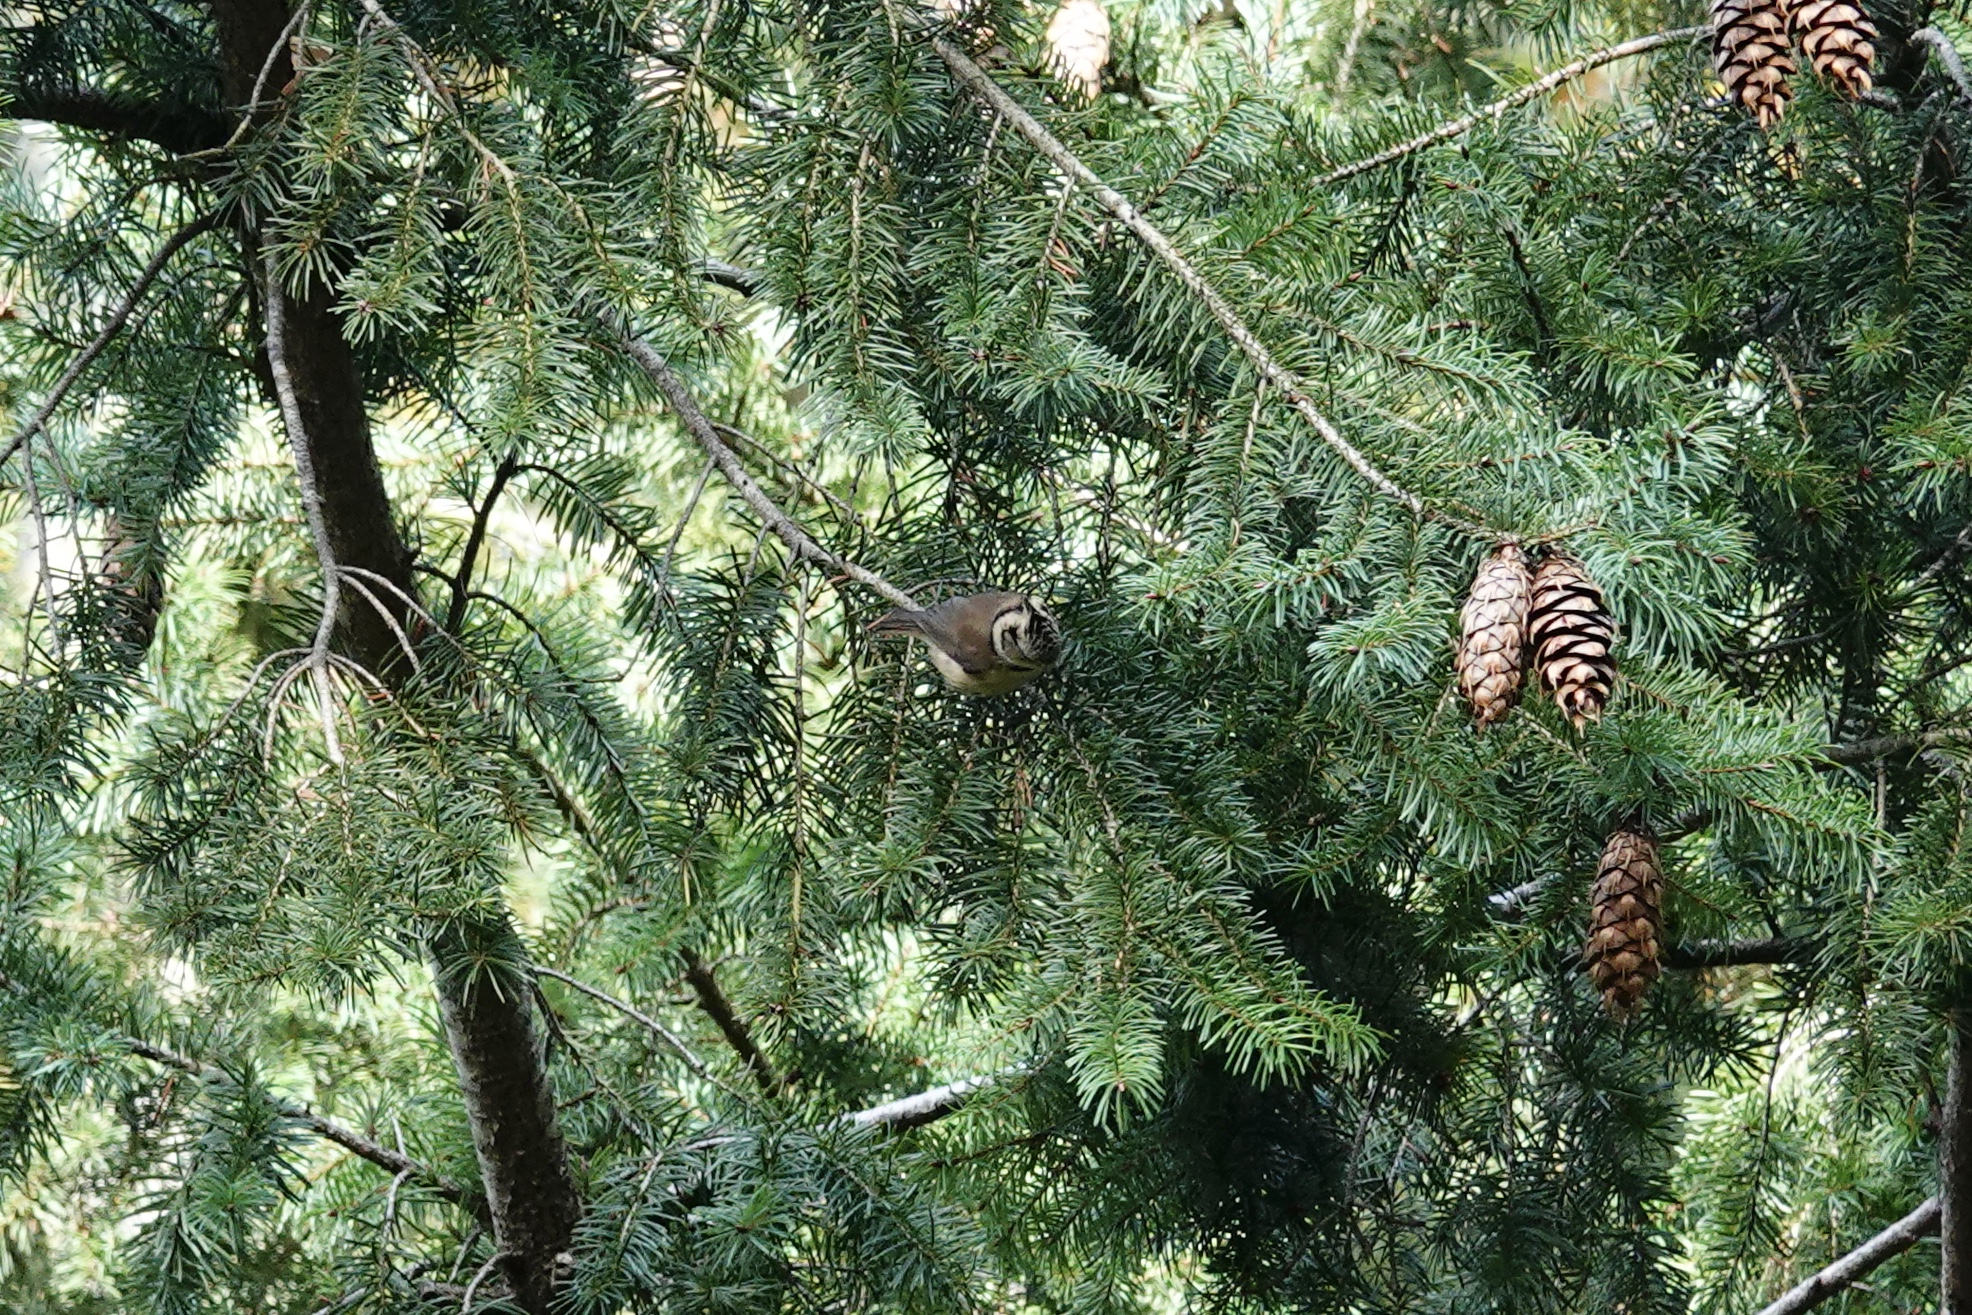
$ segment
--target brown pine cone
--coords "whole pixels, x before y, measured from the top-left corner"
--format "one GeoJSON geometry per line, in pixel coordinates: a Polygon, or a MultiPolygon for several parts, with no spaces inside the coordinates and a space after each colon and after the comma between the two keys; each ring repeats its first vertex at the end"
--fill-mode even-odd
{"type": "Polygon", "coordinates": [[[1461,635],[1456,656],[1459,693],[1466,699],[1480,730],[1504,718],[1517,701],[1527,659],[1528,613],[1532,578],[1524,555],[1516,544],[1504,544],[1480,564],[1461,615],[1461,635]]]}
{"type": "Polygon", "coordinates": [[[1765,130],[1777,122],[1792,91],[1786,79],[1797,70],[1789,52],[1788,27],[1781,0],[1713,0],[1712,9],[1714,66],[1732,99],[1754,115],[1759,127],[1765,130]]]}
{"type": "Polygon", "coordinates": [[[1545,689],[1552,692],[1556,705],[1578,730],[1601,715],[1612,690],[1616,667],[1613,655],[1615,628],[1601,593],[1578,560],[1557,553],[1544,560],[1533,575],[1528,628],[1533,661],[1545,689]]]}
{"type": "Polygon", "coordinates": [[[1589,936],[1582,955],[1592,981],[1600,993],[1606,1010],[1618,1019],[1634,1016],[1646,992],[1661,973],[1662,929],[1662,878],[1656,841],[1640,829],[1626,827],[1613,833],[1606,844],[1593,889],[1589,936]]]}
{"type": "Polygon", "coordinates": [[[1852,99],[1872,89],[1871,67],[1877,28],[1857,5],[1843,0],[1789,0],[1789,26],[1817,75],[1838,91],[1852,99]]]}

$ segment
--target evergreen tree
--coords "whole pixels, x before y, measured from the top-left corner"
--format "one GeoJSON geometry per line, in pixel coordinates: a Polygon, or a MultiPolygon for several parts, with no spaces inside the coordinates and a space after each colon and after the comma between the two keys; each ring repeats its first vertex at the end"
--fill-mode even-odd
{"type": "Polygon", "coordinates": [[[1972,209],[1966,15],[1916,0],[1721,7],[1717,23],[1687,5],[1169,4],[672,4],[54,0],[15,9],[0,50],[0,112],[14,122],[0,228],[9,268],[0,510],[17,532],[0,617],[0,1305],[19,1311],[1717,1311],[1753,1311],[1874,1236],[1837,1277],[1780,1306],[1972,1312],[1972,587],[1972,209]],[[1056,668],[1003,699],[966,698],[867,626],[882,613],[992,587],[1043,599],[1067,641],[1056,668]]]}

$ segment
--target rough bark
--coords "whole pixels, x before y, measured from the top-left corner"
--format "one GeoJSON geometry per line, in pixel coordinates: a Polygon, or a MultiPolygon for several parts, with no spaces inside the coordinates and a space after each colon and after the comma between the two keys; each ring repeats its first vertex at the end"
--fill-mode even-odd
{"type": "MultiPolygon", "coordinates": [[[[558,1266],[569,1248],[581,1208],[561,1134],[530,993],[483,968],[511,958],[512,928],[502,920],[447,928],[430,945],[442,1015],[477,1153],[499,1261],[515,1303],[532,1315],[546,1315],[558,1266]]],[[[415,595],[411,556],[397,528],[373,447],[360,366],[341,331],[329,289],[318,284],[297,298],[270,279],[261,290],[263,314],[279,318],[283,353],[306,446],[316,473],[326,531],[336,564],[352,573],[336,628],[339,648],[394,686],[409,673],[392,622],[414,634],[406,599],[415,595]]],[[[214,0],[212,8],[220,37],[222,83],[229,104],[247,106],[265,67],[265,86],[281,87],[293,76],[285,38],[291,12],[281,0],[214,0]]],[[[249,249],[258,245],[255,232],[241,233],[249,249]]]]}
{"type": "Polygon", "coordinates": [[[1947,1012],[1948,1049],[1947,1078],[1940,1130],[1939,1167],[1941,1214],[1940,1315],[1972,1315],[1972,1018],[1962,1006],[1947,1012]]]}

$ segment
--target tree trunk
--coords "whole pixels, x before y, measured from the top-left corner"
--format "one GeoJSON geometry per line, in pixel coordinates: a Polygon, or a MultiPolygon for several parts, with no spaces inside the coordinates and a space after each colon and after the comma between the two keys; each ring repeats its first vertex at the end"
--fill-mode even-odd
{"type": "Polygon", "coordinates": [[[1946,1089],[1941,1119],[1939,1159],[1941,1214],[1941,1315],[1972,1315],[1972,1030],[1972,1019],[1962,1007],[1947,1012],[1949,1047],[1946,1089]]]}
{"type": "MultiPolygon", "coordinates": [[[[512,962],[512,928],[503,920],[448,928],[433,938],[430,949],[441,1009],[478,1158],[495,1240],[515,1303],[532,1315],[546,1315],[559,1259],[569,1250],[580,1209],[528,990],[510,977],[477,971],[489,960],[512,962]]],[[[328,540],[339,565],[359,571],[343,588],[337,643],[346,654],[395,686],[408,672],[394,625],[415,634],[406,600],[415,594],[412,558],[396,526],[371,441],[361,369],[342,333],[329,288],[316,286],[304,297],[292,297],[271,279],[262,287],[263,314],[280,319],[285,359],[309,455],[315,468],[328,540]]],[[[263,101],[293,77],[285,33],[291,15],[282,0],[213,0],[224,88],[230,104],[247,107],[256,80],[263,80],[263,101]]],[[[259,235],[249,227],[240,234],[251,258],[259,235]]]]}

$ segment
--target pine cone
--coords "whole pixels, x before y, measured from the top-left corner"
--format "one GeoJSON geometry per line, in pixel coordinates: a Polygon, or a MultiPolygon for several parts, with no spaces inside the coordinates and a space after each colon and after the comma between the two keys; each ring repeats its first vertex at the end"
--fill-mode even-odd
{"type": "Polygon", "coordinates": [[[1533,575],[1528,629],[1533,658],[1544,688],[1552,692],[1556,705],[1578,730],[1591,721],[1598,720],[1610,695],[1616,670],[1613,654],[1615,628],[1600,591],[1576,559],[1558,554],[1546,558],[1533,575]]]}
{"type": "Polygon", "coordinates": [[[1517,701],[1526,663],[1529,603],[1532,578],[1522,551],[1514,544],[1504,544],[1481,563],[1461,615],[1462,628],[1456,658],[1459,693],[1465,698],[1480,729],[1504,718],[1517,701]]]}
{"type": "Polygon", "coordinates": [[[1779,119],[1791,92],[1787,79],[1797,68],[1788,52],[1787,23],[1781,0],[1712,0],[1714,65],[1731,98],[1751,113],[1762,130],[1770,127],[1779,119]]]}
{"type": "Polygon", "coordinates": [[[1623,1020],[1635,1014],[1645,993],[1661,973],[1662,879],[1656,842],[1642,830],[1626,828],[1613,832],[1606,845],[1593,889],[1589,934],[1582,958],[1609,1014],[1623,1020]]]}
{"type": "Polygon", "coordinates": [[[1111,46],[1111,23],[1099,0],[1063,0],[1050,22],[1045,34],[1050,65],[1062,83],[1084,100],[1092,99],[1100,90],[1102,71],[1109,61],[1111,46]]]}
{"type": "Polygon", "coordinates": [[[1789,25],[1816,74],[1843,94],[1853,99],[1872,88],[1871,66],[1877,29],[1859,6],[1840,0],[1789,0],[1789,25]]]}

